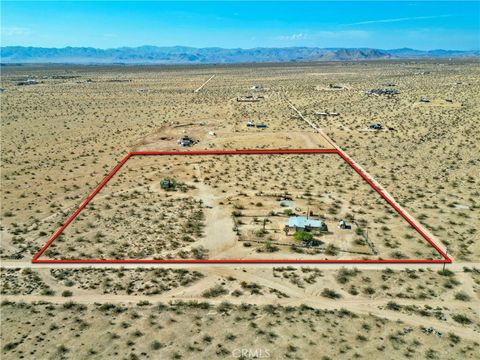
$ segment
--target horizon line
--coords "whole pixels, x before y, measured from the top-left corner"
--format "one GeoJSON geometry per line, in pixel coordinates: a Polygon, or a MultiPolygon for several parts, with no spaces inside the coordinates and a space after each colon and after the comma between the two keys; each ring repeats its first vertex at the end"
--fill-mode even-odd
{"type": "Polygon", "coordinates": [[[12,47],[29,48],[56,49],[76,48],[78,49],[83,48],[101,50],[136,49],[148,47],[157,48],[173,48],[206,49],[237,50],[275,49],[310,49],[333,50],[345,49],[350,50],[363,50],[361,49],[390,51],[395,50],[410,50],[426,52],[443,50],[444,51],[456,51],[461,52],[480,51],[480,47],[478,48],[464,49],[438,48],[422,49],[407,47],[384,48],[374,47],[330,47],[308,46],[287,46],[283,47],[267,46],[260,46],[248,48],[240,47],[230,47],[212,46],[200,47],[185,45],[148,45],[148,44],[132,46],[102,47],[88,46],[89,45],[79,46],[73,46],[69,45],[63,46],[48,46],[26,45],[4,45],[0,44],[0,48],[12,47]]]}

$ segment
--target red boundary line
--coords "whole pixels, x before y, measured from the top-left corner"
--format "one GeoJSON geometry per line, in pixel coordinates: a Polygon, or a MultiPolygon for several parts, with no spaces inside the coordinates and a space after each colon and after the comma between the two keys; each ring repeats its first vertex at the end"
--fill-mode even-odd
{"type": "Polygon", "coordinates": [[[292,149],[288,150],[215,150],[191,151],[130,152],[119,163],[57,231],[32,259],[32,263],[392,263],[452,263],[451,258],[434,243],[425,232],[421,230],[418,226],[351,161],[342,151],[334,149],[292,149]],[[155,155],[168,155],[172,156],[181,155],[237,155],[286,154],[337,154],[349,165],[401,216],[431,245],[442,255],[443,259],[371,259],[364,260],[346,259],[320,259],[316,260],[284,259],[277,260],[267,259],[209,259],[205,260],[187,259],[166,259],[162,260],[148,259],[75,259],[68,260],[62,259],[44,259],[40,260],[39,258],[53,242],[78,215],[105,185],[132,156],[155,155]]]}

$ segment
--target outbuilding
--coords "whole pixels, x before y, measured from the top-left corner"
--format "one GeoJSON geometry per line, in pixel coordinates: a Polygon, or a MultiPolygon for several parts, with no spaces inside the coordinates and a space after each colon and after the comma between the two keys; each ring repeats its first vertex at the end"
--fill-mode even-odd
{"type": "Polygon", "coordinates": [[[184,147],[188,147],[193,145],[197,142],[195,140],[186,135],[184,135],[177,141],[180,146],[184,147]]]}
{"type": "Polygon", "coordinates": [[[342,220],[339,221],[339,228],[343,230],[347,230],[351,229],[351,225],[346,222],[346,221],[342,219],[342,220]]]}
{"type": "Polygon", "coordinates": [[[382,125],[378,123],[373,123],[375,124],[370,124],[369,127],[370,129],[375,130],[382,130],[383,128],[383,126],[382,125]]]}

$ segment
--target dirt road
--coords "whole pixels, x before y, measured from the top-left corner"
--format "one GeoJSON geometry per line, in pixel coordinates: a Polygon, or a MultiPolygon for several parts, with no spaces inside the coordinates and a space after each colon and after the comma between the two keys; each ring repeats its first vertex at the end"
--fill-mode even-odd
{"type": "Polygon", "coordinates": [[[195,93],[199,92],[207,83],[215,77],[215,74],[213,75],[207,80],[198,88],[194,90],[195,93]]]}

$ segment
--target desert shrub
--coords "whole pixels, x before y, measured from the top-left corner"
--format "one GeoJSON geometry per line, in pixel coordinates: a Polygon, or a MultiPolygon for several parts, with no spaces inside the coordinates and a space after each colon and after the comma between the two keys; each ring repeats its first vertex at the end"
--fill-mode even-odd
{"type": "Polygon", "coordinates": [[[244,281],[242,281],[241,284],[242,289],[246,290],[250,290],[250,293],[253,295],[257,295],[262,294],[260,285],[256,283],[248,283],[244,281]]]}
{"type": "Polygon", "coordinates": [[[221,285],[217,285],[213,287],[204,291],[202,294],[203,297],[207,298],[218,297],[218,296],[228,294],[228,290],[221,285]]]}
{"type": "Polygon", "coordinates": [[[325,252],[328,255],[334,256],[338,254],[338,249],[332,244],[330,244],[326,247],[325,252]]]}
{"type": "Polygon", "coordinates": [[[453,320],[461,324],[466,325],[473,323],[472,322],[472,320],[465,315],[461,314],[454,314],[456,315],[452,315],[453,320]]]}
{"type": "Polygon", "coordinates": [[[159,350],[163,347],[166,345],[164,345],[160,342],[156,340],[154,340],[150,345],[150,346],[152,349],[153,350],[159,350]]]}
{"type": "Polygon", "coordinates": [[[279,250],[279,248],[271,243],[271,241],[268,241],[268,240],[264,242],[264,250],[267,252],[275,252],[279,250]]]}
{"type": "Polygon", "coordinates": [[[356,276],[359,272],[357,269],[353,269],[341,268],[336,277],[337,282],[341,284],[344,284],[348,282],[350,277],[356,276]]]}
{"type": "Polygon", "coordinates": [[[3,346],[3,350],[6,351],[10,351],[16,348],[19,344],[18,342],[11,342],[9,343],[8,343],[3,346]]]}
{"type": "Polygon", "coordinates": [[[465,301],[470,301],[470,296],[464,292],[462,291],[455,293],[455,298],[456,300],[465,301]]]}
{"type": "Polygon", "coordinates": [[[55,295],[55,293],[52,289],[46,288],[48,289],[43,289],[40,293],[40,295],[47,296],[51,296],[55,295]]]}
{"type": "Polygon", "coordinates": [[[444,276],[453,277],[455,275],[454,272],[451,271],[447,269],[443,270],[439,270],[438,273],[438,274],[444,276]]]}
{"type": "Polygon", "coordinates": [[[71,297],[73,295],[72,291],[68,290],[65,290],[60,294],[64,297],[71,297]]]}
{"type": "Polygon", "coordinates": [[[398,303],[391,301],[389,301],[386,306],[388,310],[399,311],[401,309],[401,305],[398,304],[398,303]]]}
{"type": "Polygon", "coordinates": [[[450,341],[455,344],[459,343],[461,339],[460,338],[458,335],[451,333],[449,333],[448,336],[450,341]]]}
{"type": "Polygon", "coordinates": [[[244,294],[243,293],[243,292],[237,289],[238,290],[234,290],[231,294],[233,296],[238,297],[244,294]]]}
{"type": "Polygon", "coordinates": [[[333,290],[326,288],[325,287],[321,293],[322,296],[328,298],[332,299],[336,299],[341,298],[341,295],[337,293],[333,290]]]}
{"type": "Polygon", "coordinates": [[[375,289],[369,286],[365,288],[364,288],[363,292],[368,295],[371,295],[375,293],[375,289]]]}
{"type": "Polygon", "coordinates": [[[213,339],[213,337],[208,335],[205,335],[202,340],[206,343],[211,343],[213,339]]]}

